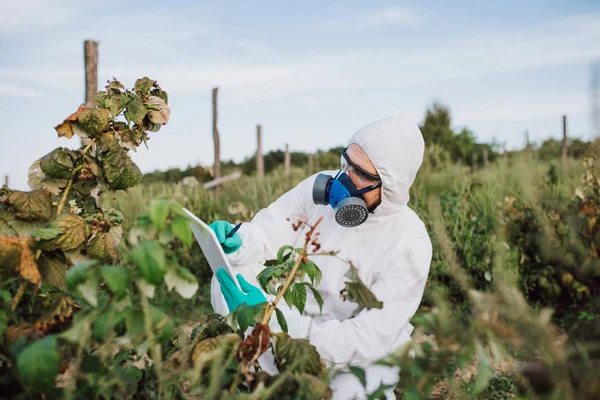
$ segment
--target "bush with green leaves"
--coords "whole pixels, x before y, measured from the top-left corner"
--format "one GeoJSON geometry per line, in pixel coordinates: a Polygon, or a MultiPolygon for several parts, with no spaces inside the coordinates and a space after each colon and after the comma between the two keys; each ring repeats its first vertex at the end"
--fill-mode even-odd
{"type": "Polygon", "coordinates": [[[132,90],[128,90],[116,79],[108,83],[105,90],[92,97],[97,107],[82,105],[55,128],[59,137],[83,139],[88,143],[77,149],[57,148],[34,162],[29,170],[29,192],[0,188],[0,336],[3,346],[3,392],[42,392],[52,388],[57,374],[65,369],[70,356],[69,347],[58,334],[68,328],[75,315],[83,315],[82,305],[87,303],[95,307],[107,303],[95,293],[99,281],[121,301],[128,283],[129,271],[121,265],[124,256],[121,251],[123,214],[117,210],[100,208],[97,200],[102,192],[128,189],[138,184],[143,175],[128,153],[148,140],[150,132],[158,132],[169,120],[168,94],[154,81],[145,77],[136,81],[132,90]]]}

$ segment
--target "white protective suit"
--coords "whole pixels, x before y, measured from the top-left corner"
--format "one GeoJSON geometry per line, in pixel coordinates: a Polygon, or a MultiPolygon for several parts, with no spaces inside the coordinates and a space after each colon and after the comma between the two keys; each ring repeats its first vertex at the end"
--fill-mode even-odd
{"type": "MultiPolygon", "coordinates": [[[[308,178],[278,199],[267,208],[260,211],[250,223],[244,223],[238,231],[242,239],[242,245],[238,251],[228,256],[233,268],[258,287],[256,276],[263,268],[264,260],[275,258],[279,248],[284,245],[303,246],[306,229],[293,230],[290,220],[300,218],[313,224],[322,216],[323,220],[319,226],[321,251],[339,251],[339,257],[352,261],[357,268],[361,279],[383,303],[383,309],[364,310],[354,318],[349,318],[358,305],[341,299],[340,292],[344,287],[347,264],[331,256],[311,256],[323,275],[318,289],[324,300],[322,314],[310,290],[304,313],[290,309],[282,300],[278,305],[286,317],[290,336],[298,338],[308,338],[330,366],[341,367],[351,364],[365,368],[367,379],[367,393],[372,393],[382,384],[397,385],[399,369],[371,364],[409,342],[413,327],[409,322],[420,304],[429,270],[432,254],[430,239],[422,221],[407,205],[411,186],[423,159],[424,145],[422,134],[416,125],[402,118],[388,118],[370,124],[357,131],[347,143],[359,145],[369,156],[382,180],[382,201],[364,224],[353,228],[345,228],[336,223],[331,206],[315,205],[312,199],[314,176],[308,178]]],[[[365,390],[354,375],[347,372],[338,375],[331,381],[335,399],[365,398],[365,390]]],[[[213,276],[212,287],[212,300],[215,311],[226,315],[228,311],[217,280],[213,276]]],[[[267,351],[260,360],[262,368],[269,372],[278,372],[272,361],[272,355],[267,351]]],[[[280,332],[276,319],[272,317],[271,328],[280,332]]],[[[392,389],[386,392],[387,398],[395,398],[392,389]]],[[[327,171],[332,176],[338,171],[327,171]]]]}

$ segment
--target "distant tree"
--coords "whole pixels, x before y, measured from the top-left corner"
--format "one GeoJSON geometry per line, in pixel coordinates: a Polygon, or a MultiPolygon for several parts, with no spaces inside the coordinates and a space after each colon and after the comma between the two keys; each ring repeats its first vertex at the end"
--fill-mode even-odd
{"type": "Polygon", "coordinates": [[[438,102],[434,102],[432,108],[427,110],[422,126],[420,128],[426,143],[431,144],[438,144],[449,150],[454,138],[454,133],[451,128],[451,117],[449,108],[438,102]]]}

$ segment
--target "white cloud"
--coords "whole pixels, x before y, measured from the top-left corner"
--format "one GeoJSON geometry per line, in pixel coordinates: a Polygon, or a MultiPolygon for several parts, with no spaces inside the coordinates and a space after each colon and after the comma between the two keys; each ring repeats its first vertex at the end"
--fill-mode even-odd
{"type": "Polygon", "coordinates": [[[358,23],[362,25],[369,26],[394,25],[418,25],[422,23],[424,19],[423,16],[407,9],[385,9],[370,13],[358,19],[358,23]]]}
{"type": "MultiPolygon", "coordinates": [[[[178,49],[167,57],[146,57],[140,61],[135,57],[119,57],[122,51],[142,37],[116,47],[100,48],[100,77],[105,79],[115,76],[126,83],[143,75],[152,77],[175,93],[188,93],[206,89],[218,85],[235,92],[238,101],[250,101],[292,94],[306,97],[326,94],[336,90],[391,90],[457,79],[469,79],[544,67],[582,63],[600,55],[600,16],[580,16],[518,30],[498,31],[465,38],[458,37],[449,45],[416,50],[393,49],[385,50],[359,49],[353,52],[331,52],[325,55],[306,55],[284,58],[274,50],[266,50],[261,62],[222,58],[211,61],[190,57],[189,50],[178,49]]],[[[47,62],[44,67],[0,68],[0,84],[54,90],[73,90],[73,82],[80,82],[84,69],[71,59],[47,62]]],[[[187,28],[178,29],[174,26],[148,45],[167,50],[187,28]]]]}
{"type": "Polygon", "coordinates": [[[81,2],[77,3],[61,0],[52,1],[44,0],[26,0],[12,1],[8,0],[0,2],[0,36],[32,32],[53,27],[62,26],[68,26],[69,22],[79,15],[78,9],[81,10],[81,2]]]}
{"type": "Polygon", "coordinates": [[[25,87],[8,83],[4,83],[0,82],[0,94],[18,97],[31,98],[37,97],[41,97],[42,93],[38,91],[25,87]]]}
{"type": "Polygon", "coordinates": [[[321,26],[327,29],[342,29],[370,28],[380,26],[414,26],[419,25],[425,20],[424,16],[408,9],[400,8],[389,8],[387,9],[377,10],[369,13],[349,16],[331,19],[322,23],[321,26]]]}

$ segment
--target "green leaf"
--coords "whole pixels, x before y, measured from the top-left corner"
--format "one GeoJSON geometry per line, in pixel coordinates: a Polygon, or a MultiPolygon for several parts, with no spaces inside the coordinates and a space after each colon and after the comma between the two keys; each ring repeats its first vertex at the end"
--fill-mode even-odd
{"type": "Polygon", "coordinates": [[[385,398],[385,393],[387,390],[395,388],[395,386],[393,385],[380,384],[380,385],[377,390],[370,394],[367,399],[370,400],[377,400],[385,398]]]}
{"type": "Polygon", "coordinates": [[[55,149],[41,158],[40,163],[41,169],[48,177],[56,179],[70,179],[74,168],[77,163],[74,161],[81,158],[74,152],[65,148],[60,147],[55,149]]]}
{"type": "Polygon", "coordinates": [[[105,176],[109,183],[109,188],[112,190],[124,190],[137,185],[141,182],[143,175],[138,166],[133,161],[126,150],[121,147],[116,141],[111,143],[108,150],[101,159],[102,166],[105,176]]]}
{"type": "Polygon", "coordinates": [[[145,332],[145,324],[144,313],[139,309],[131,309],[126,312],[126,316],[125,316],[127,331],[127,336],[133,339],[137,339],[141,337],[145,332]]]}
{"type": "Polygon", "coordinates": [[[110,108],[111,118],[114,120],[124,109],[131,100],[129,96],[120,92],[119,94],[115,94],[111,96],[111,98],[106,100],[104,108],[110,108]]]}
{"type": "Polygon", "coordinates": [[[134,261],[138,267],[145,281],[156,286],[161,282],[166,272],[165,254],[163,249],[157,242],[153,241],[143,240],[138,247],[132,250],[131,255],[134,261]]]}
{"type": "Polygon", "coordinates": [[[172,320],[161,310],[155,307],[151,306],[150,309],[153,330],[158,333],[157,338],[164,341],[170,338],[174,330],[175,326],[172,320]]]}
{"type": "Polygon", "coordinates": [[[18,354],[16,362],[18,372],[21,379],[28,389],[35,392],[43,392],[50,389],[55,386],[57,377],[59,372],[59,366],[60,360],[57,348],[57,337],[52,335],[31,344],[18,354]]]}
{"type": "Polygon", "coordinates": [[[55,227],[49,227],[47,228],[41,229],[36,231],[31,234],[31,237],[42,240],[50,240],[55,238],[62,233],[61,230],[55,227]]]}
{"type": "Polygon", "coordinates": [[[106,97],[107,95],[105,91],[100,91],[96,94],[90,96],[91,100],[99,107],[103,108],[107,108],[105,101],[107,100],[106,97]]]}
{"type": "Polygon", "coordinates": [[[361,383],[363,387],[366,387],[366,374],[363,368],[358,367],[354,366],[349,366],[349,371],[353,374],[358,378],[361,383]]]}
{"type": "Polygon", "coordinates": [[[316,301],[319,306],[320,312],[321,314],[322,312],[322,311],[324,303],[322,296],[320,294],[317,289],[310,285],[306,284],[307,287],[311,290],[316,301]]]}
{"type": "Polygon", "coordinates": [[[238,308],[231,313],[231,317],[236,320],[242,332],[245,332],[249,326],[255,325],[257,323],[261,322],[265,312],[266,307],[266,303],[262,303],[255,305],[247,305],[246,303],[242,303],[238,308]]]}
{"type": "Polygon", "coordinates": [[[152,86],[155,82],[147,77],[142,77],[144,78],[137,79],[134,85],[134,89],[135,89],[137,93],[141,94],[146,95],[151,91],[152,86]]]}
{"type": "Polygon", "coordinates": [[[184,299],[191,299],[198,289],[199,285],[195,276],[187,269],[178,266],[174,266],[169,268],[164,277],[165,284],[169,290],[175,289],[184,299]]]}
{"type": "Polygon", "coordinates": [[[111,308],[94,320],[94,339],[99,342],[103,342],[108,335],[110,335],[117,325],[121,323],[125,318],[124,312],[119,312],[115,310],[111,308]]]}
{"type": "Polygon", "coordinates": [[[489,356],[487,352],[481,343],[478,340],[474,343],[476,344],[478,364],[478,371],[473,390],[473,394],[477,395],[481,393],[485,390],[494,374],[494,371],[491,366],[491,362],[489,356]]]}
{"type": "Polygon", "coordinates": [[[317,267],[315,263],[309,260],[308,261],[308,262],[304,264],[300,264],[303,271],[307,274],[313,286],[318,286],[322,278],[322,274],[321,270],[317,267]]]}
{"type": "Polygon", "coordinates": [[[278,323],[282,330],[287,333],[288,331],[288,327],[287,322],[282,311],[277,308],[275,308],[276,316],[278,323]]]}
{"type": "Polygon", "coordinates": [[[94,260],[87,262],[78,264],[70,268],[67,274],[66,279],[67,286],[69,290],[74,291],[78,285],[84,283],[89,277],[93,273],[91,269],[98,262],[94,260]]]}
{"type": "Polygon", "coordinates": [[[307,293],[304,284],[300,283],[296,284],[290,285],[290,290],[293,285],[293,290],[294,306],[300,311],[301,315],[304,311],[307,298],[307,293]]]}
{"type": "Polygon", "coordinates": [[[38,222],[34,221],[30,222],[27,222],[19,220],[12,220],[11,225],[12,229],[16,232],[19,237],[24,238],[30,237],[33,233],[43,228],[47,225],[47,222],[42,222],[44,221],[38,222]]]}
{"type": "Polygon", "coordinates": [[[128,104],[124,115],[128,122],[130,121],[136,124],[141,125],[147,113],[147,111],[140,97],[133,93],[129,93],[130,102],[128,104]]]}
{"type": "Polygon", "coordinates": [[[11,207],[13,207],[15,211],[14,215],[18,219],[28,222],[37,222],[50,221],[52,217],[53,211],[52,201],[48,192],[44,190],[35,190],[30,192],[14,191],[8,196],[8,201],[11,207]]]}
{"type": "Polygon", "coordinates": [[[184,217],[178,217],[173,219],[171,223],[171,229],[177,238],[179,238],[188,248],[192,247],[193,243],[193,235],[190,224],[188,219],[184,217]]]}
{"type": "Polygon", "coordinates": [[[7,314],[5,310],[0,309],[0,345],[4,347],[4,336],[7,326],[8,322],[8,318],[7,314]]]}
{"type": "Polygon", "coordinates": [[[290,371],[296,373],[305,373],[318,376],[323,372],[323,366],[320,356],[315,347],[306,339],[296,339],[292,338],[286,333],[282,332],[273,335],[273,351],[275,358],[275,362],[280,372],[290,371]]]}
{"type": "Polygon", "coordinates": [[[126,267],[120,266],[107,266],[109,265],[101,267],[101,273],[103,278],[106,282],[109,288],[117,297],[117,299],[123,298],[126,294],[130,284],[130,276],[129,271],[126,267]]]}
{"type": "Polygon", "coordinates": [[[161,199],[157,199],[152,201],[149,208],[149,213],[152,220],[155,225],[158,229],[163,229],[165,221],[169,214],[170,205],[168,200],[161,199]]]}
{"type": "Polygon", "coordinates": [[[121,372],[127,384],[127,392],[130,393],[137,391],[138,382],[142,379],[143,375],[142,371],[134,366],[129,365],[119,369],[121,372]]]}
{"type": "MultiPolygon", "coordinates": [[[[0,289],[0,301],[5,304],[7,305],[11,303],[12,297],[11,293],[10,292],[6,290],[0,289]]],[[[9,280],[7,280],[2,283],[5,283],[9,280]]]]}
{"type": "Polygon", "coordinates": [[[86,109],[78,115],[78,120],[84,130],[92,136],[98,136],[105,129],[109,122],[110,118],[110,111],[106,109],[102,108],[94,108],[90,109],[86,109]]]}
{"type": "Polygon", "coordinates": [[[98,286],[97,281],[97,277],[94,275],[87,280],[77,286],[76,290],[78,291],[82,298],[86,300],[91,306],[96,307],[98,306],[97,293],[98,286]]]}
{"type": "Polygon", "coordinates": [[[281,264],[282,264],[294,254],[294,250],[293,246],[287,245],[285,245],[280,248],[277,254],[277,259],[280,265],[281,264]]]}

